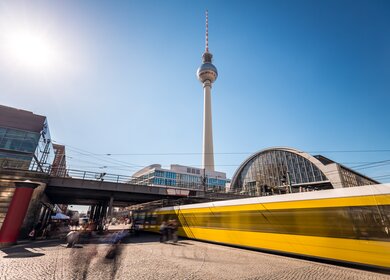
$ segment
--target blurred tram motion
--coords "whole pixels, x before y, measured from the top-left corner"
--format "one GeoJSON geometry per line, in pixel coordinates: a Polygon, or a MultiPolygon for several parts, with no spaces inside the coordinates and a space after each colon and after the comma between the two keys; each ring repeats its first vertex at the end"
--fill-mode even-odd
{"type": "Polygon", "coordinates": [[[180,222],[179,235],[183,237],[237,246],[299,255],[380,268],[390,270],[390,184],[375,185],[271,196],[168,207],[137,213],[135,218],[139,223],[143,223],[143,230],[158,232],[160,224],[164,221],[175,219],[180,222]]]}

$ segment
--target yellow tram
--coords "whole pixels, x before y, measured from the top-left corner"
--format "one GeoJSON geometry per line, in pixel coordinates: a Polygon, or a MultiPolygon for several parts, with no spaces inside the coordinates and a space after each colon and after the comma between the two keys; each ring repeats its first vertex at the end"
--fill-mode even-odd
{"type": "Polygon", "coordinates": [[[293,254],[390,269],[390,184],[375,185],[290,194],[260,197],[160,208],[148,213],[143,213],[144,229],[151,231],[158,231],[159,225],[164,220],[176,219],[180,224],[179,235],[188,238],[263,250],[293,254]]]}

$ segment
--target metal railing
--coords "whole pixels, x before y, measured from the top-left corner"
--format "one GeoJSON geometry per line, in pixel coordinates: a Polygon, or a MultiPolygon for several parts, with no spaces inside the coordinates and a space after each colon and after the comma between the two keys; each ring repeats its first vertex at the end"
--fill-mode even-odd
{"type": "Polygon", "coordinates": [[[66,169],[65,173],[61,176],[57,175],[51,175],[54,177],[70,178],[86,180],[95,181],[102,181],[117,183],[134,183],[130,181],[132,181],[132,177],[130,176],[119,175],[115,174],[111,174],[104,172],[98,172],[79,170],[70,169],[66,169]]]}
{"type": "MultiPolygon", "coordinates": [[[[227,194],[224,190],[213,185],[208,184],[204,185],[201,183],[191,182],[187,182],[176,180],[175,185],[162,185],[153,183],[153,178],[144,178],[121,175],[108,173],[73,169],[62,169],[54,170],[51,165],[48,164],[41,166],[40,170],[31,170],[31,169],[6,166],[2,165],[0,169],[22,171],[43,174],[53,178],[68,178],[84,180],[106,182],[121,184],[130,184],[144,186],[151,186],[169,189],[196,191],[199,191],[212,196],[212,193],[219,194],[227,194]]],[[[247,195],[243,195],[245,198],[247,195]]]]}
{"type": "Polygon", "coordinates": [[[0,169],[7,170],[11,170],[27,172],[37,174],[43,174],[53,178],[69,178],[76,179],[93,181],[108,182],[122,184],[130,184],[144,186],[152,186],[170,189],[181,189],[190,190],[201,191],[206,188],[200,184],[178,181],[176,185],[166,185],[154,184],[152,178],[144,178],[121,175],[102,172],[89,171],[83,170],[71,169],[53,170],[52,166],[48,164],[41,166],[40,170],[32,170],[23,166],[24,167],[16,166],[11,166],[7,164],[0,166],[0,169]]]}
{"type": "MultiPolygon", "coordinates": [[[[180,189],[200,191],[210,191],[213,189],[213,185],[208,185],[204,186],[199,183],[199,184],[191,182],[185,182],[178,180],[175,185],[162,185],[153,183],[153,178],[144,178],[113,174],[108,173],[104,172],[99,172],[79,170],[71,169],[66,169],[62,176],[55,176],[51,175],[52,177],[69,178],[80,179],[85,180],[96,181],[117,183],[124,184],[132,184],[146,186],[153,186],[165,188],[180,189]]],[[[221,190],[217,191],[222,193],[221,190]]],[[[212,191],[216,192],[215,190],[212,191]]]]}

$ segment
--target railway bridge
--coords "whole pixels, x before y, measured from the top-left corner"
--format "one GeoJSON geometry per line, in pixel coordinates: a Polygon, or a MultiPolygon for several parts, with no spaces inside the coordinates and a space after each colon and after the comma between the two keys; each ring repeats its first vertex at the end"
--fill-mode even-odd
{"type": "Polygon", "coordinates": [[[90,218],[96,221],[100,221],[107,215],[112,215],[112,207],[121,207],[164,199],[169,199],[173,200],[185,197],[192,197],[200,199],[222,199],[233,198],[225,194],[214,193],[212,197],[206,198],[204,190],[202,186],[182,188],[176,188],[146,184],[138,178],[127,176],[67,169],[64,176],[53,176],[44,170],[40,171],[33,171],[14,169],[0,168],[0,244],[6,245],[15,243],[19,235],[26,235],[35,222],[47,223],[54,210],[53,204],[68,204],[91,205],[90,218]]]}

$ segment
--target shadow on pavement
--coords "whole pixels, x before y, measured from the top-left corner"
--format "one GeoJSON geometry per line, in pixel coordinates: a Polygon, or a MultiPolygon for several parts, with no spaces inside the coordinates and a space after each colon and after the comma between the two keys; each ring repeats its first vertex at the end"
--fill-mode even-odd
{"type": "Polygon", "coordinates": [[[3,257],[5,258],[24,258],[37,257],[45,255],[45,254],[40,252],[38,253],[33,252],[27,249],[31,249],[34,250],[34,248],[51,247],[57,246],[60,244],[60,240],[47,240],[31,241],[23,240],[25,241],[21,241],[16,245],[9,247],[4,248],[0,248],[0,252],[1,251],[7,255],[3,257]]]}
{"type": "MultiPolygon", "coordinates": [[[[24,240],[13,246],[4,248],[0,248],[0,252],[1,251],[7,255],[3,258],[24,258],[37,257],[45,255],[44,253],[40,252],[33,252],[35,248],[43,248],[60,246],[62,247],[66,247],[66,242],[63,238],[61,239],[35,240],[35,241],[24,240]]],[[[109,232],[102,235],[96,234],[81,234],[79,242],[72,248],[68,249],[82,249],[84,244],[113,244],[115,239],[115,234],[122,231],[117,232],[109,232]]],[[[129,235],[123,238],[121,241],[122,244],[129,244],[133,243],[137,244],[144,243],[159,242],[160,237],[158,234],[146,232],[140,232],[135,235],[129,235]]],[[[176,243],[167,242],[166,244],[178,246],[189,245],[193,245],[193,244],[180,240],[176,243]]]]}
{"type": "Polygon", "coordinates": [[[18,248],[18,250],[16,250],[7,254],[4,258],[26,258],[37,257],[45,255],[46,254],[40,253],[35,253],[28,250],[24,248],[18,248]]]}

